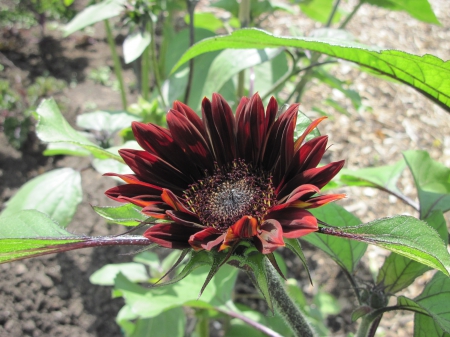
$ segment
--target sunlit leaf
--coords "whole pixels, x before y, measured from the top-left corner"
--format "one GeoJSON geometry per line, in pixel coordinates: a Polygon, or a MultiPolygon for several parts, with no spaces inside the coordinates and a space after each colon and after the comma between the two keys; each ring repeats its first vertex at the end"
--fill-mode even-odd
{"type": "Polygon", "coordinates": [[[123,43],[123,50],[124,60],[127,65],[132,62],[142,55],[145,49],[150,45],[151,39],[150,33],[146,31],[138,30],[131,34],[126,37],[123,43]]]}
{"type": "Polygon", "coordinates": [[[405,11],[413,17],[419,20],[428,23],[440,24],[434,13],[428,1],[429,0],[365,0],[365,2],[373,5],[386,8],[392,10],[405,11]]]}
{"type": "MultiPolygon", "coordinates": [[[[194,16],[194,26],[198,28],[201,28],[209,30],[213,32],[215,32],[219,29],[224,27],[223,23],[217,16],[212,13],[209,13],[205,12],[203,13],[195,13],[194,16]]],[[[185,20],[186,24],[190,24],[190,20],[189,15],[185,15],[185,20]]]]}
{"type": "Polygon", "coordinates": [[[103,285],[114,285],[114,280],[118,273],[120,272],[132,282],[144,282],[148,280],[149,276],[147,273],[144,265],[140,263],[133,263],[124,263],[108,264],[104,266],[92,274],[89,279],[92,284],[103,285]]]}
{"type": "Polygon", "coordinates": [[[383,50],[348,41],[302,37],[295,38],[289,37],[278,37],[257,29],[240,29],[228,35],[206,39],[196,44],[187,51],[179,61],[172,71],[174,71],[181,65],[190,59],[204,53],[225,49],[237,49],[291,47],[306,49],[322,53],[356,63],[367,68],[374,69],[380,73],[412,86],[432,100],[450,111],[450,62],[445,62],[434,56],[430,55],[418,56],[395,50],[383,50]]]}
{"type": "MultiPolygon", "coordinates": [[[[367,247],[365,243],[349,240],[342,238],[311,233],[300,238],[312,244],[325,252],[343,268],[351,273],[355,270],[356,265],[363,255],[367,247]]],[[[346,226],[356,226],[362,222],[352,214],[348,212],[343,208],[335,204],[329,204],[319,208],[311,210],[314,216],[320,220],[337,227],[346,228],[346,226]]]]}
{"type": "Polygon", "coordinates": [[[92,206],[95,212],[110,222],[127,226],[136,226],[149,218],[142,213],[141,212],[141,208],[133,204],[129,203],[124,205],[116,206],[92,206]]]}
{"type": "MultiPolygon", "coordinates": [[[[377,277],[377,284],[382,285],[386,293],[394,294],[400,290],[405,288],[411,284],[418,276],[422,275],[425,271],[430,270],[430,267],[410,259],[404,256],[395,253],[391,253],[389,257],[387,257],[377,277]]],[[[448,233],[445,219],[441,211],[434,211],[425,221],[433,228],[437,231],[444,242],[448,243],[448,233]]]]}
{"type": "Polygon", "coordinates": [[[429,216],[429,214],[435,210],[439,210],[445,213],[446,211],[450,210],[450,169],[442,164],[431,159],[429,153],[425,151],[411,150],[403,153],[406,162],[412,173],[418,193],[418,195],[420,206],[420,217],[425,218],[429,216]]]}
{"type": "Polygon", "coordinates": [[[14,196],[7,202],[7,206],[0,216],[0,218],[11,216],[22,210],[33,209],[46,214],[55,221],[62,227],[66,227],[72,219],[78,205],[82,200],[82,196],[81,177],[79,172],[69,168],[64,168],[51,171],[34,178],[22,186],[14,196]]]}
{"type": "Polygon", "coordinates": [[[87,7],[76,15],[64,28],[64,36],[70,35],[74,32],[84,28],[90,25],[101,21],[110,18],[117,16],[124,10],[124,5],[126,2],[126,0],[105,0],[87,7]]]}
{"type": "Polygon", "coordinates": [[[87,139],[71,127],[65,119],[53,99],[46,99],[41,102],[36,112],[38,116],[38,123],[36,127],[36,132],[38,136],[42,141],[50,143],[57,142],[70,143],[82,147],[91,152],[95,157],[102,158],[111,158],[122,162],[121,157],[106,150],[98,146],[87,139]]]}
{"type": "Polygon", "coordinates": [[[99,110],[101,111],[96,111],[82,114],[77,116],[76,122],[77,126],[83,129],[89,130],[93,130],[101,132],[107,132],[108,134],[112,134],[130,126],[133,121],[139,121],[142,119],[140,117],[129,113],[125,111],[117,111],[99,110]]]}
{"type": "MultiPolygon", "coordinates": [[[[309,1],[304,1],[299,4],[301,11],[309,17],[314,20],[323,23],[327,23],[329,17],[333,8],[334,0],[311,0],[309,1]]],[[[337,22],[342,14],[338,11],[333,18],[333,23],[337,22]]]]}
{"type": "Polygon", "coordinates": [[[69,143],[65,143],[59,142],[61,143],[49,143],[43,153],[43,155],[48,156],[64,155],[75,156],[86,156],[90,155],[90,151],[87,150],[79,146],[69,143]]]}
{"type": "Polygon", "coordinates": [[[426,223],[416,218],[408,216],[397,216],[393,217],[380,219],[355,227],[327,228],[321,228],[321,233],[352,239],[379,246],[441,271],[450,277],[450,256],[444,243],[437,232],[426,223]]]}
{"type": "Polygon", "coordinates": [[[450,300],[450,278],[442,273],[436,273],[430,282],[425,287],[422,293],[416,298],[412,299],[402,296],[398,297],[397,304],[402,309],[411,310],[421,314],[429,315],[439,326],[443,330],[447,333],[450,333],[450,312],[448,309],[448,304],[450,300]]]}
{"type": "Polygon", "coordinates": [[[427,315],[421,314],[414,314],[414,337],[450,337],[450,333],[445,333],[440,327],[438,323],[431,317],[427,315]]]}

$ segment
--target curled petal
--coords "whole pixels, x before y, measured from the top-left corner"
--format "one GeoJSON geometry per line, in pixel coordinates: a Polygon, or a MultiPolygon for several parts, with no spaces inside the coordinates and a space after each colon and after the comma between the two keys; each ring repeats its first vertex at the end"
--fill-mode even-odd
{"type": "Polygon", "coordinates": [[[235,236],[242,238],[249,238],[257,234],[258,221],[256,218],[249,216],[243,216],[243,217],[230,227],[230,228],[235,236]]]}
{"type": "Polygon", "coordinates": [[[189,239],[192,235],[200,230],[197,228],[182,226],[172,223],[164,223],[155,225],[148,229],[143,235],[151,241],[163,247],[175,249],[179,249],[190,248],[189,239]]]}
{"type": "Polygon", "coordinates": [[[278,221],[281,225],[283,230],[283,236],[286,238],[297,238],[318,230],[317,219],[309,212],[303,209],[289,207],[284,209],[272,212],[269,213],[266,217],[266,219],[274,219],[278,221]]]}
{"type": "Polygon", "coordinates": [[[172,191],[165,189],[163,189],[163,191],[161,195],[162,200],[165,202],[174,209],[174,210],[183,212],[193,216],[195,216],[196,215],[186,208],[186,207],[180,200],[172,191]]]}
{"type": "Polygon", "coordinates": [[[137,206],[144,207],[150,204],[155,201],[160,201],[161,199],[160,195],[161,193],[158,189],[141,185],[133,184],[127,184],[118,186],[108,189],[105,193],[106,196],[114,200],[121,202],[131,202],[137,206]]]}
{"type": "Polygon", "coordinates": [[[160,201],[162,202],[155,202],[151,204],[148,205],[141,210],[141,212],[149,216],[151,216],[160,219],[167,219],[166,211],[170,210],[171,208],[167,203],[160,201]]]}
{"type": "Polygon", "coordinates": [[[318,124],[322,121],[328,117],[325,116],[323,117],[321,117],[315,120],[307,127],[303,133],[295,142],[294,148],[296,152],[299,148],[300,148],[304,141],[306,137],[309,133],[313,131],[313,129],[317,127],[318,124]]]}
{"type": "Polygon", "coordinates": [[[195,250],[199,250],[204,249],[209,251],[218,245],[222,243],[224,239],[226,234],[219,231],[214,228],[210,227],[196,233],[189,238],[189,243],[195,250]]]}
{"type": "Polygon", "coordinates": [[[259,233],[255,236],[254,241],[256,248],[263,254],[270,254],[275,250],[280,247],[285,246],[283,238],[283,229],[280,223],[277,220],[271,219],[263,222],[261,225],[259,233]]]}
{"type": "Polygon", "coordinates": [[[182,225],[191,227],[195,227],[203,229],[204,227],[199,222],[198,218],[195,216],[193,216],[183,212],[170,210],[167,210],[166,213],[168,217],[176,223],[182,225]]]}
{"type": "Polygon", "coordinates": [[[320,207],[334,201],[345,198],[347,196],[344,194],[332,194],[328,195],[324,195],[309,199],[309,200],[304,201],[298,200],[290,204],[289,207],[293,207],[307,209],[315,208],[320,207]]]}

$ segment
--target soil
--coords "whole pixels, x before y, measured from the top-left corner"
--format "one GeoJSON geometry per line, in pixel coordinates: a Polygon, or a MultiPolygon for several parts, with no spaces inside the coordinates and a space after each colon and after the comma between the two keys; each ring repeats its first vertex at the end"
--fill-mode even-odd
{"type": "MultiPolygon", "coordinates": [[[[129,261],[133,258],[125,254],[131,249],[111,247],[76,251],[0,265],[0,337],[42,336],[83,337],[123,336],[114,319],[123,303],[121,299],[111,299],[111,288],[91,285],[88,277],[105,264],[129,261]]],[[[411,88],[372,77],[343,62],[335,71],[339,79],[352,81],[352,87],[360,93],[368,110],[358,112],[338,92],[313,81],[302,101],[302,111],[313,118],[318,115],[311,109],[328,96],[339,100],[350,114],[344,115],[332,110],[333,117],[320,126],[322,134],[328,134],[332,145],[327,152],[326,161],[345,159],[347,168],[354,169],[365,167],[392,164],[401,158],[401,152],[410,149],[424,149],[430,152],[432,158],[450,167],[450,115],[411,88]]],[[[90,71],[103,65],[113,66],[102,26],[96,25],[93,33],[88,36],[77,33],[63,39],[60,32],[47,30],[43,39],[39,29],[15,30],[2,29],[0,39],[0,63],[6,67],[0,77],[12,79],[14,86],[26,87],[38,76],[47,74],[66,81],[69,87],[56,94],[66,118],[73,125],[78,114],[93,106],[100,109],[117,109],[121,106],[119,94],[110,88],[95,83],[87,77],[90,71]]],[[[84,197],[68,230],[88,235],[106,235],[117,234],[125,230],[119,226],[108,225],[93,212],[90,205],[106,205],[112,203],[101,193],[116,183],[88,167],[89,160],[70,157],[44,157],[41,151],[45,148],[32,133],[20,152],[9,146],[4,135],[0,133],[0,199],[3,205],[27,180],[54,168],[67,166],[81,170],[84,197]]],[[[365,5],[347,28],[362,43],[403,50],[418,55],[429,53],[446,60],[450,57],[450,3],[445,0],[430,0],[442,27],[421,23],[402,12],[392,12],[365,5]]],[[[305,273],[292,255],[285,253],[291,277],[296,277],[307,294],[312,296],[320,286],[336,296],[343,309],[341,314],[329,317],[327,322],[334,336],[344,336],[358,326],[348,318],[355,303],[345,279],[336,265],[324,254],[305,244],[305,253],[312,271],[315,287],[310,286],[305,273]]],[[[365,221],[401,213],[416,215],[414,210],[383,192],[367,188],[343,188],[348,198],[340,203],[365,221]]],[[[413,314],[399,312],[385,316],[379,328],[386,336],[411,336],[413,314]]],[[[288,33],[282,27],[296,26],[307,35],[316,27],[300,13],[292,17],[278,11],[270,20],[274,33],[288,33]]],[[[379,268],[388,252],[371,247],[362,262],[358,274],[364,280],[370,280],[370,270],[379,268]]],[[[423,285],[432,275],[429,271],[404,293],[416,297],[423,285]]],[[[411,198],[416,198],[411,177],[406,173],[399,183],[411,198]]],[[[238,293],[253,292],[244,277],[239,277],[238,293]]],[[[134,76],[131,69],[125,69],[126,85],[131,86],[134,76]]],[[[356,1],[350,1],[344,5],[348,11],[356,1]]],[[[137,96],[132,92],[129,97],[131,103],[137,96]]],[[[255,307],[262,304],[251,302],[255,307]]]]}

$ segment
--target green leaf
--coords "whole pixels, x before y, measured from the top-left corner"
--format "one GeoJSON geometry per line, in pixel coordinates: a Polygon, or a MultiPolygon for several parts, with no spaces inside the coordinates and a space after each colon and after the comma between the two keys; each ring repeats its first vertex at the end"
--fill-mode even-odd
{"type": "Polygon", "coordinates": [[[159,336],[182,337],[184,336],[186,321],[186,315],[182,307],[177,307],[172,309],[168,310],[153,318],[139,319],[136,321],[133,333],[127,337],[150,337],[159,336]]]}
{"type": "Polygon", "coordinates": [[[131,34],[126,37],[123,43],[123,52],[125,64],[129,64],[141,56],[145,49],[150,45],[151,39],[150,33],[146,31],[138,30],[131,34]]]}
{"type": "MultiPolygon", "coordinates": [[[[127,305],[142,318],[156,317],[161,313],[170,309],[181,306],[185,303],[197,299],[203,283],[209,271],[208,267],[204,266],[194,270],[183,279],[176,283],[166,285],[162,287],[147,289],[133,283],[119,273],[115,280],[115,289],[119,291],[124,298],[127,305]]],[[[219,306],[224,303],[231,297],[231,293],[237,276],[237,270],[230,266],[224,265],[217,273],[202,294],[201,300],[210,304],[219,306]]]]}
{"type": "MultiPolygon", "coordinates": [[[[297,119],[296,124],[294,131],[294,139],[298,139],[310,125],[313,121],[307,116],[299,110],[297,115],[297,119]]],[[[314,128],[306,137],[304,141],[305,142],[320,136],[320,132],[319,132],[318,128],[314,128]]]]}
{"type": "Polygon", "coordinates": [[[96,213],[106,219],[110,222],[127,226],[138,226],[141,222],[146,221],[149,217],[141,213],[141,208],[128,202],[128,204],[117,206],[92,206],[96,213]]]}
{"type": "Polygon", "coordinates": [[[77,120],[76,122],[77,126],[83,129],[107,132],[109,134],[113,134],[127,127],[130,127],[133,121],[139,121],[142,119],[140,117],[129,113],[125,111],[112,111],[105,110],[101,111],[96,111],[82,114],[77,116],[77,120]]]}
{"type": "Polygon", "coordinates": [[[393,194],[403,196],[402,192],[398,189],[397,184],[398,180],[406,166],[405,160],[401,160],[392,165],[383,166],[359,169],[355,171],[353,171],[346,169],[341,170],[340,181],[349,186],[364,186],[377,188],[393,194]]]}
{"type": "Polygon", "coordinates": [[[321,228],[321,233],[344,237],[372,244],[384,248],[441,271],[450,277],[450,256],[443,241],[435,230],[423,221],[409,216],[396,216],[389,218],[383,218],[355,227],[329,228],[321,228]]]}
{"type": "MultiPolygon", "coordinates": [[[[109,173],[113,172],[119,174],[130,174],[134,172],[130,169],[130,167],[125,164],[114,159],[102,159],[94,158],[92,161],[92,165],[98,173],[103,174],[109,173]]],[[[117,177],[109,177],[119,182],[123,183],[123,180],[117,177]]]]}
{"type": "Polygon", "coordinates": [[[147,273],[144,265],[140,263],[118,263],[116,264],[108,264],[104,266],[92,274],[89,279],[92,284],[103,285],[114,285],[114,280],[118,273],[121,273],[131,281],[134,282],[143,282],[148,281],[149,277],[147,273]]]}
{"type": "Polygon", "coordinates": [[[8,201],[7,206],[0,216],[0,218],[12,216],[23,210],[34,209],[46,214],[55,221],[62,227],[66,227],[72,219],[78,205],[82,200],[82,196],[81,177],[79,172],[69,168],[64,168],[51,171],[34,178],[22,186],[14,196],[8,201]]]}
{"type": "MultiPolygon", "coordinates": [[[[393,294],[410,285],[418,276],[422,275],[426,271],[431,269],[428,266],[412,260],[404,256],[392,253],[387,257],[377,277],[377,284],[382,285],[386,293],[393,294]]],[[[430,217],[424,220],[437,231],[444,242],[448,243],[448,233],[445,219],[441,211],[437,211],[432,213],[430,217]]]]}
{"type": "MultiPolygon", "coordinates": [[[[327,253],[333,260],[350,273],[353,273],[358,262],[363,255],[367,247],[367,245],[361,242],[357,242],[337,237],[320,235],[321,234],[312,233],[300,238],[310,243],[327,253]]],[[[333,226],[337,226],[346,229],[346,226],[356,226],[362,222],[352,214],[348,212],[343,208],[335,204],[328,204],[324,206],[316,209],[310,210],[316,218],[333,226]]]]}
{"type": "Polygon", "coordinates": [[[273,92],[273,87],[275,83],[279,80],[289,71],[288,62],[286,55],[286,53],[281,53],[275,57],[268,62],[265,62],[255,66],[252,68],[252,72],[249,71],[245,72],[246,78],[245,84],[248,86],[251,84],[253,85],[253,92],[259,92],[262,97],[269,95],[275,95],[284,88],[280,86],[273,92]],[[254,76],[254,81],[249,77],[254,76]]]}
{"type": "Polygon", "coordinates": [[[365,2],[379,7],[383,7],[392,10],[405,11],[413,17],[419,20],[427,23],[440,24],[427,0],[365,0],[365,2]]]}
{"type": "Polygon", "coordinates": [[[234,50],[230,49],[222,51],[213,61],[208,71],[203,88],[203,90],[200,96],[203,97],[211,97],[213,92],[218,92],[226,82],[241,71],[248,68],[268,61],[280,54],[281,48],[275,49],[266,49],[260,50],[256,49],[240,50],[234,50]]]}
{"type": "Polygon", "coordinates": [[[83,241],[85,240],[81,237],[77,237],[66,231],[54,222],[46,215],[35,210],[27,210],[11,215],[0,217],[0,263],[4,263],[42,255],[57,252],[65,248],[62,246],[83,241]]]}
{"type": "Polygon", "coordinates": [[[101,148],[87,139],[71,127],[64,118],[56,104],[56,102],[52,99],[45,99],[40,104],[36,112],[38,116],[38,123],[36,127],[36,131],[37,135],[42,141],[50,143],[56,143],[61,142],[74,144],[84,148],[92,153],[95,157],[102,158],[111,158],[123,162],[120,156],[112,153],[101,148]]]}
{"type": "Polygon", "coordinates": [[[418,195],[420,206],[420,218],[426,218],[432,212],[435,210],[439,210],[444,213],[450,209],[450,169],[442,164],[431,159],[429,153],[425,151],[415,150],[411,150],[403,153],[406,162],[412,173],[418,193],[418,195]]]}
{"type": "Polygon", "coordinates": [[[380,73],[412,86],[445,109],[450,110],[450,62],[445,62],[435,56],[427,55],[422,57],[395,50],[382,50],[347,41],[322,38],[311,38],[303,37],[299,38],[283,37],[278,37],[257,29],[240,29],[228,35],[215,37],[203,40],[190,48],[182,57],[175,66],[172,72],[188,60],[204,53],[225,49],[237,49],[291,47],[306,49],[322,53],[356,63],[367,68],[374,69],[380,73]]]}
{"type": "Polygon", "coordinates": [[[73,156],[86,156],[90,155],[90,151],[88,151],[83,148],[70,143],[49,143],[43,153],[43,155],[48,156],[64,155],[73,156]]]}
{"type": "Polygon", "coordinates": [[[303,253],[300,243],[298,239],[289,239],[285,238],[284,241],[286,245],[287,249],[288,248],[294,253],[298,256],[307,272],[309,279],[312,285],[312,280],[309,269],[307,263],[306,258],[303,253]]]}
{"type": "MultiPolygon", "coordinates": [[[[321,23],[327,23],[329,17],[333,8],[334,0],[311,0],[305,1],[300,3],[299,5],[302,12],[312,19],[321,23]]],[[[341,15],[340,15],[339,11],[334,15],[332,23],[338,22],[341,15]]]]}
{"type": "Polygon", "coordinates": [[[399,296],[397,300],[397,305],[401,307],[401,309],[409,310],[430,316],[439,326],[443,330],[447,333],[450,333],[450,312],[448,309],[448,304],[450,300],[450,278],[442,273],[436,273],[430,282],[425,287],[422,293],[413,300],[403,296],[399,296]]]}
{"type": "Polygon", "coordinates": [[[415,313],[414,318],[414,337],[450,337],[450,334],[446,333],[440,328],[438,323],[431,317],[427,315],[415,313]]]}
{"type": "Polygon", "coordinates": [[[74,32],[82,29],[88,26],[106,19],[114,17],[119,15],[124,9],[124,5],[126,2],[126,0],[105,0],[101,2],[90,6],[86,8],[79,13],[65,26],[64,31],[64,36],[68,36],[74,32]]]}

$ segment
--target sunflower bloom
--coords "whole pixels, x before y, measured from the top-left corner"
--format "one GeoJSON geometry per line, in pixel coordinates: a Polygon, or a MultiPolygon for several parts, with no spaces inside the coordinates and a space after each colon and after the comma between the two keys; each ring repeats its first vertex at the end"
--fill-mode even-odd
{"type": "Polygon", "coordinates": [[[143,235],[160,246],[174,249],[215,250],[221,251],[230,247],[234,247],[243,240],[251,242],[263,254],[270,254],[279,247],[284,246],[284,238],[297,238],[318,230],[318,221],[308,210],[342,198],[342,194],[319,195],[320,191],[343,167],[344,161],[333,162],[321,167],[317,167],[327,147],[327,136],[320,136],[305,142],[306,136],[318,125],[323,118],[314,121],[297,140],[293,140],[299,104],[293,104],[277,117],[278,105],[273,96],[265,110],[259,94],[241,100],[234,116],[227,102],[218,94],[214,94],[211,101],[204,97],[202,104],[202,119],[192,109],[180,102],[175,102],[167,117],[168,130],[157,125],[134,122],[132,127],[136,140],[144,150],[120,149],[120,155],[134,173],[125,175],[110,173],[106,175],[120,177],[126,184],[109,189],[105,195],[119,202],[132,203],[142,208],[142,213],[152,217],[166,220],[149,228],[143,235]]]}

